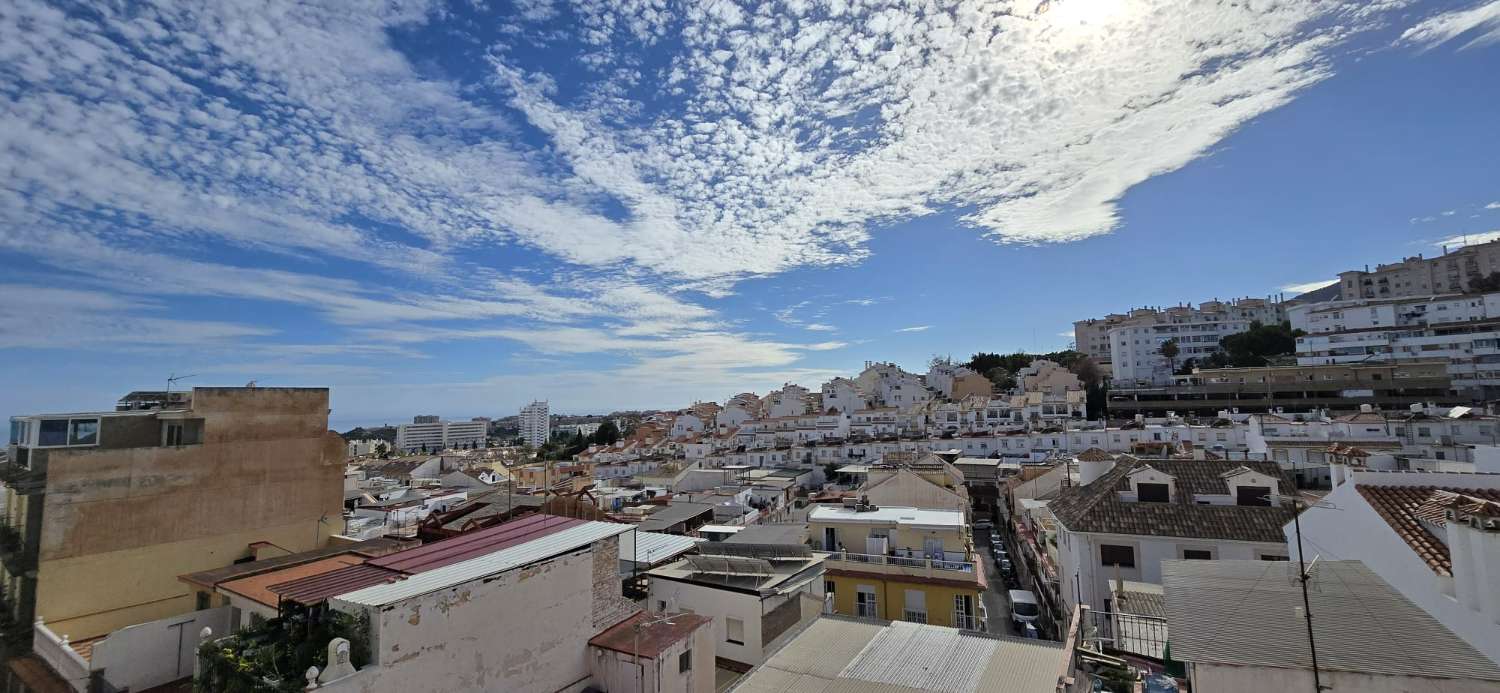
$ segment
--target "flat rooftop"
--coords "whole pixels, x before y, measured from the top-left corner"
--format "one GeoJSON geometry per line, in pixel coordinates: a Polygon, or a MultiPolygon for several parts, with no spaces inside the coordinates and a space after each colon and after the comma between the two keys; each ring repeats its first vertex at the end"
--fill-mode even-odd
{"type": "Polygon", "coordinates": [[[997,637],[971,631],[899,621],[887,622],[823,615],[773,655],[766,663],[752,670],[733,690],[737,693],[783,693],[787,691],[830,691],[870,693],[910,693],[928,691],[947,693],[1055,693],[1070,656],[1063,644],[1044,640],[997,637]]]}
{"type": "Polygon", "coordinates": [[[964,524],[963,512],[956,511],[893,506],[882,506],[873,510],[860,510],[838,506],[822,505],[814,508],[809,514],[808,522],[840,522],[894,524],[918,527],[951,528],[962,528],[964,524]]]}

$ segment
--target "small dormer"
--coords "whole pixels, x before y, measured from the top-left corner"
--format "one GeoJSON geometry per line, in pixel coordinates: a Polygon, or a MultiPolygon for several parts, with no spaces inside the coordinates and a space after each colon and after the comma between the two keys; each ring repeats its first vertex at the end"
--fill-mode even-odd
{"type": "Polygon", "coordinates": [[[1177,490],[1175,477],[1148,465],[1144,465],[1126,474],[1126,478],[1129,486],[1127,497],[1133,496],[1135,502],[1144,502],[1167,503],[1176,499],[1177,490]]]}
{"type": "Polygon", "coordinates": [[[1279,479],[1275,477],[1255,471],[1245,466],[1240,466],[1221,475],[1228,487],[1228,494],[1235,505],[1248,506],[1280,506],[1280,498],[1279,479]]]}

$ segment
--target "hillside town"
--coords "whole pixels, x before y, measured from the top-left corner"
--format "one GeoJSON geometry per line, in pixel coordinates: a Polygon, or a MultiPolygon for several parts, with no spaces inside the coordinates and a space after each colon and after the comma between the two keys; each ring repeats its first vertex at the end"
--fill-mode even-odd
{"type": "Polygon", "coordinates": [[[10,432],[0,450],[0,693],[1500,693],[1500,0],[497,0],[0,0],[0,407],[10,432]]]}
{"type": "Polygon", "coordinates": [[[1295,689],[1310,675],[1334,690],[1500,691],[1500,431],[1488,363],[1500,361],[1500,293],[1487,292],[1480,269],[1497,266],[1500,241],[1341,277],[1337,292],[1143,309],[1076,322],[1077,352],[930,360],[924,373],[873,360],[847,376],[654,411],[562,419],[537,399],[513,416],[452,421],[426,414],[393,428],[328,431],[329,390],[248,386],[129,392],[105,411],[14,416],[3,469],[5,642],[13,654],[7,690],[652,691],[921,690],[1110,691],[1295,689]],[[1233,338],[1279,328],[1287,353],[1243,352],[1233,338]],[[1371,627],[1405,654],[1396,658],[1368,641],[1371,627]]]}

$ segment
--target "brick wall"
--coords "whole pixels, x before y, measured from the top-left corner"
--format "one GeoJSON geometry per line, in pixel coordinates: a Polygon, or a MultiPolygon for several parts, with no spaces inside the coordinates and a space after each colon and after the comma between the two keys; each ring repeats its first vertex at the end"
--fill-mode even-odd
{"type": "Polygon", "coordinates": [[[622,596],[622,584],[619,572],[619,546],[618,537],[610,537],[594,543],[591,551],[593,559],[592,594],[592,605],[593,625],[596,631],[602,631],[624,620],[634,614],[638,609],[634,603],[622,596]]]}

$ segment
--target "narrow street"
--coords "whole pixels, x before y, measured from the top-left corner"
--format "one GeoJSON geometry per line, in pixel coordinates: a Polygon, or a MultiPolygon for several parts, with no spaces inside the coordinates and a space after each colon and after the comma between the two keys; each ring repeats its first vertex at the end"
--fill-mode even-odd
{"type": "Polygon", "coordinates": [[[992,530],[975,529],[974,533],[977,551],[980,555],[988,586],[982,597],[988,616],[986,625],[989,633],[1000,635],[1018,635],[1010,618],[1010,605],[1007,595],[1007,589],[1004,577],[995,564],[991,544],[992,530]]]}

